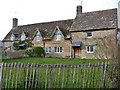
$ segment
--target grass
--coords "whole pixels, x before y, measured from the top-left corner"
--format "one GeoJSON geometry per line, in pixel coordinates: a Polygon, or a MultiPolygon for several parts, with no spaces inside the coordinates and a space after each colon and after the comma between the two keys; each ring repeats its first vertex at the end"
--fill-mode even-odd
{"type": "Polygon", "coordinates": [[[24,58],[10,59],[3,59],[3,61],[1,62],[8,63],[25,63],[25,64],[29,63],[32,64],[30,63],[43,64],[90,64],[88,63],[93,64],[100,62],[109,61],[111,60],[97,59],[85,59],[73,58],[75,59],[71,58],[47,58],[33,57],[32,58],[24,57],[24,58]]]}

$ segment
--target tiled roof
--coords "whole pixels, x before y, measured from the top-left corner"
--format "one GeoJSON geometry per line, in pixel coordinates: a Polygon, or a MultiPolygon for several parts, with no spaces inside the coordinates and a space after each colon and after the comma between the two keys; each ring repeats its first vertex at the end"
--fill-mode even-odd
{"type": "Polygon", "coordinates": [[[71,18],[70,20],[66,20],[56,21],[51,22],[39,23],[26,25],[20,26],[17,27],[12,29],[6,36],[3,41],[7,41],[10,40],[10,37],[12,33],[15,35],[17,40],[19,40],[21,36],[22,32],[28,33],[27,34],[27,35],[29,39],[33,39],[33,37],[37,29],[39,29],[39,31],[40,31],[43,38],[50,38],[51,35],[56,26],[58,26],[61,30],[65,38],[66,38],[67,34],[70,34],[68,33],[72,23],[73,23],[73,21],[71,18]]]}
{"type": "Polygon", "coordinates": [[[45,39],[51,39],[51,36],[57,25],[59,27],[61,31],[65,38],[70,35],[70,32],[68,31],[79,31],[92,30],[109,29],[113,28],[117,28],[117,9],[107,9],[109,10],[105,10],[90,12],[88,12],[77,15],[75,19],[57,21],[41,23],[32,24],[26,25],[18,26],[15,28],[11,29],[11,30],[6,36],[3,40],[4,41],[10,41],[10,37],[13,32],[14,36],[15,34],[16,40],[19,40],[21,36],[22,32],[26,32],[24,33],[26,34],[28,39],[33,39],[33,38],[38,28],[41,33],[42,37],[45,39]]]}
{"type": "Polygon", "coordinates": [[[87,30],[104,29],[115,28],[117,27],[117,9],[109,9],[107,10],[97,11],[84,13],[77,15],[71,27],[70,31],[79,31],[84,30],[82,31],[87,30]]]}

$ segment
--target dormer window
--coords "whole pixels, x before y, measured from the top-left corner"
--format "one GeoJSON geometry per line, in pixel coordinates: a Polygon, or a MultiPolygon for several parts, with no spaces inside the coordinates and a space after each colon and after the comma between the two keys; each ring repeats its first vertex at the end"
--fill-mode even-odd
{"type": "Polygon", "coordinates": [[[92,32],[90,31],[87,32],[87,37],[91,37],[92,36],[92,32]]]}
{"type": "Polygon", "coordinates": [[[60,30],[58,30],[55,32],[55,36],[56,40],[57,41],[61,40],[62,36],[60,30]]]}
{"type": "Polygon", "coordinates": [[[13,33],[10,38],[11,41],[14,41],[15,39],[15,35],[13,33]]]}
{"type": "Polygon", "coordinates": [[[36,41],[40,41],[42,38],[40,32],[38,31],[36,35],[36,41]]]}
{"type": "Polygon", "coordinates": [[[26,36],[24,32],[23,32],[21,36],[21,41],[24,41],[26,38],[26,36]]]}

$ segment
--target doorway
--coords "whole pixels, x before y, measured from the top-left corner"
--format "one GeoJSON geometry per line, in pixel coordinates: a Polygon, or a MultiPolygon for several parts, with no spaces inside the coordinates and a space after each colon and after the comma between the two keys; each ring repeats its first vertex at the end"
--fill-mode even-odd
{"type": "Polygon", "coordinates": [[[74,58],[80,58],[80,47],[75,47],[74,50],[74,58]]]}

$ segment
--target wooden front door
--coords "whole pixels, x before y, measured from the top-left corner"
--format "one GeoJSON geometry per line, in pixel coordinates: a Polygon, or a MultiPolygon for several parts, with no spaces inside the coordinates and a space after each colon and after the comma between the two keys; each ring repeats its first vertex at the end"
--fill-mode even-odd
{"type": "Polygon", "coordinates": [[[80,56],[80,48],[75,48],[74,51],[75,58],[79,58],[80,56]]]}

